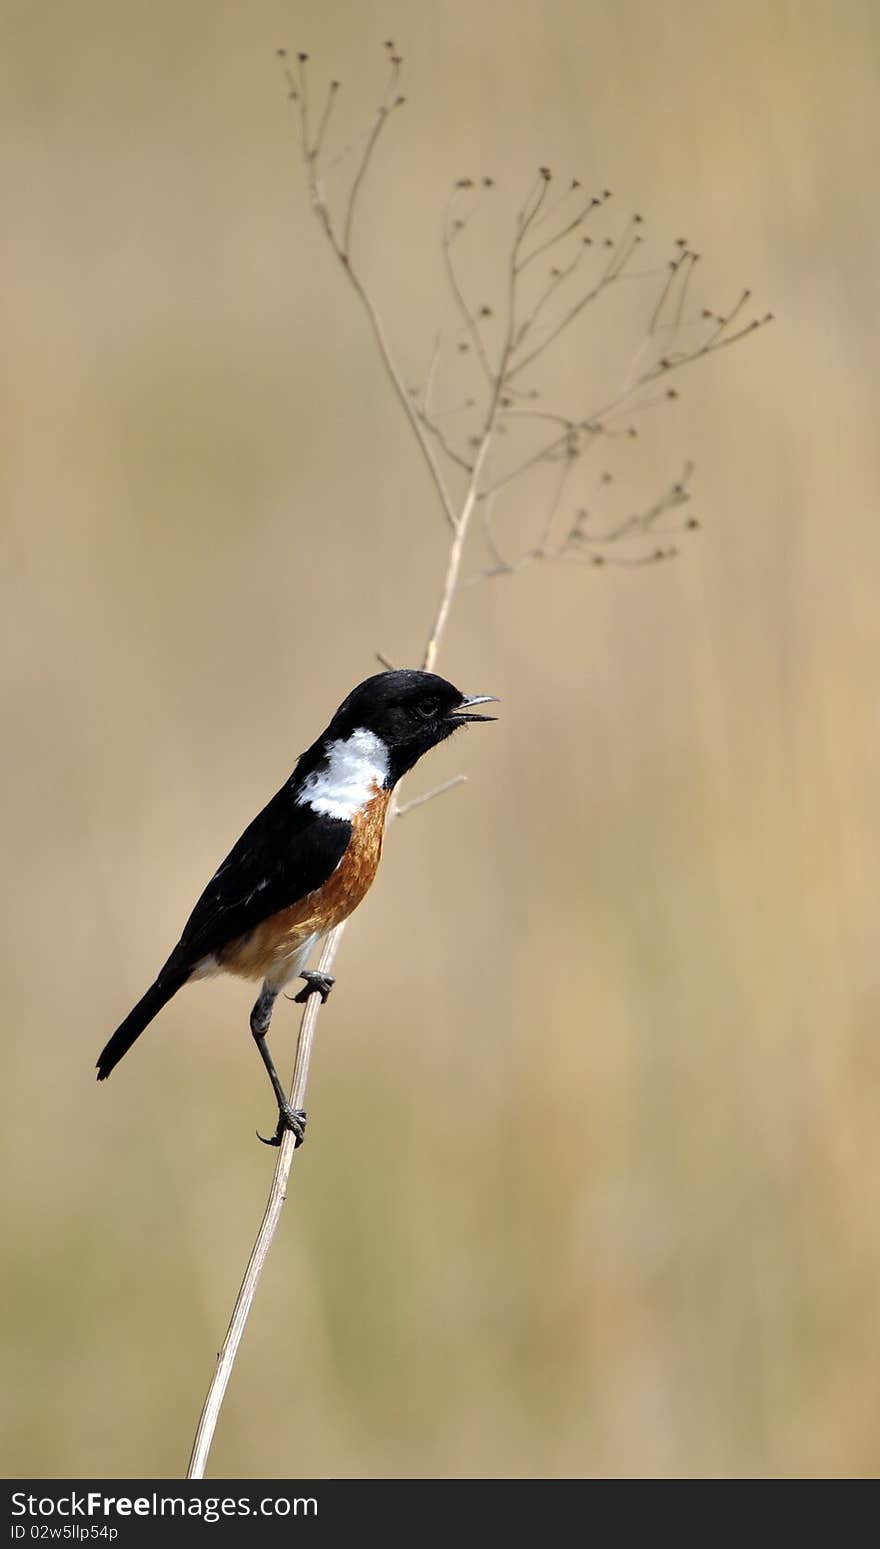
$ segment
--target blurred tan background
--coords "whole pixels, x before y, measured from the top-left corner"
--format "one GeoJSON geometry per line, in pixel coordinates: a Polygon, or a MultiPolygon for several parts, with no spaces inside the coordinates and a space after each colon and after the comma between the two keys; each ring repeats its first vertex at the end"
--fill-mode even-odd
{"type": "MultiPolygon", "coordinates": [[[[402,665],[419,659],[444,557],[443,527],[360,314],[310,219],[274,47],[304,48],[348,89],[341,125],[360,123],[382,77],[381,40],[394,37],[407,58],[406,96],[364,203],[360,250],[410,375],[424,369],[441,287],[436,225],[452,177],[491,171],[509,213],[540,162],[615,192],[617,215],[638,208],[661,260],[680,234],[702,251],[701,297],[721,307],[746,283],[779,320],[755,339],[698,366],[616,476],[626,506],[696,462],[695,510],[706,524],[675,564],[635,571],[541,568],[461,595],[439,666],[467,689],[503,695],[502,718],[435,754],[408,794],[464,768],[469,785],[406,820],[341,951],[338,990],[322,1020],[309,1102],[311,1130],[217,1433],[214,1476],[869,1473],[880,1466],[880,988],[876,966],[877,498],[880,22],[876,5],[672,0],[423,0],[422,5],[205,1],[3,6],[3,405],[5,881],[3,1472],[10,1475],[180,1475],[273,1165],[253,1133],[273,1123],[268,1087],[247,1030],[250,986],[218,981],[181,994],[103,1088],[91,1069],[101,1044],[155,973],[207,876],[380,649],[402,665]]],[[[578,372],[605,362],[587,327],[561,371],[561,400],[575,407],[578,372]]],[[[280,1065],[290,1069],[296,1019],[282,1007],[272,1035],[280,1065]]]]}

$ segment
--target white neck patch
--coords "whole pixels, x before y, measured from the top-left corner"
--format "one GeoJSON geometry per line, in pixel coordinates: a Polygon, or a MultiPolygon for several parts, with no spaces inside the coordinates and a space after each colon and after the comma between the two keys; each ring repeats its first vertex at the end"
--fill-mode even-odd
{"type": "Polygon", "coordinates": [[[388,750],[381,739],[367,729],[357,728],[346,738],[328,743],[326,760],[319,768],[308,775],[296,800],[298,805],[309,805],[317,813],[339,819],[348,820],[361,811],[375,794],[376,787],[382,786],[389,772],[388,750]]]}

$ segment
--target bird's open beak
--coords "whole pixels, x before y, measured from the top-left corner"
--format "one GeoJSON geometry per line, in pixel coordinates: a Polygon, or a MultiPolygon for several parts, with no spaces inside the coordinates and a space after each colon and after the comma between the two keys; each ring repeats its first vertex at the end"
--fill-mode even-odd
{"type": "Polygon", "coordinates": [[[462,714],[461,712],[474,706],[489,703],[499,703],[497,696],[483,696],[467,696],[463,698],[460,705],[453,713],[454,719],[458,722],[485,722],[494,721],[497,717],[478,714],[462,714]]]}

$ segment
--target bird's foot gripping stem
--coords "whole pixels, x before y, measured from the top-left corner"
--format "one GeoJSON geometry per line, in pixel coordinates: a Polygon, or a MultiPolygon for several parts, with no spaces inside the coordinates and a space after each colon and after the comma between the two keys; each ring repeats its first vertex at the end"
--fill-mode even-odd
{"type": "Polygon", "coordinates": [[[257,1132],[258,1139],[270,1146],[277,1147],[281,1145],[283,1137],[286,1131],[291,1131],[295,1137],[295,1150],[303,1143],[307,1121],[307,1115],[305,1111],[300,1109],[295,1109],[286,1101],[283,1106],[279,1105],[278,1121],[273,1136],[268,1138],[261,1135],[257,1132]]]}
{"type": "Polygon", "coordinates": [[[264,1137],[257,1132],[259,1139],[265,1144],[276,1147],[280,1146],[285,1132],[293,1132],[296,1147],[300,1146],[304,1139],[307,1117],[305,1111],[293,1107],[286,1095],[277,1073],[269,1051],[266,1039],[277,991],[265,985],[252,1010],[250,1021],[251,1031],[271,1082],[278,1108],[278,1120],[273,1137],[264,1137]]]}
{"type": "Polygon", "coordinates": [[[320,995],[322,1005],[326,1002],[335,983],[334,977],[316,970],[305,970],[298,976],[306,981],[305,985],[296,995],[287,997],[296,1003],[306,1003],[310,996],[315,993],[320,995]]]}

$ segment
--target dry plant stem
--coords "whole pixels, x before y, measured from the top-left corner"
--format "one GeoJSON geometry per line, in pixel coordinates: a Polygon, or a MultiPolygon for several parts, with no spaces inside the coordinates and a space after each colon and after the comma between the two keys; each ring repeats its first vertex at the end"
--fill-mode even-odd
{"type": "MultiPolygon", "coordinates": [[[[335,222],[322,186],[319,158],[338,85],[332,82],[314,140],[311,134],[304,55],[300,55],[296,80],[285,63],[286,80],[298,110],[302,158],[312,207],[333,253],[367,315],[383,366],[421,451],[450,534],[445,571],[422,661],[423,670],[434,669],[461,581],[462,561],[476,509],[482,501],[484,530],[494,566],[469,580],[514,573],[530,560],[551,554],[551,534],[571,468],[581,451],[580,440],[611,434],[602,421],[629,403],[641,387],[733,342],[762,325],[759,319],[727,334],[748,296],[748,291],[698,348],[667,357],[633,375],[601,410],[578,419],[512,406],[513,380],[540,357],[602,291],[622,276],[640,238],[634,232],[637,215],[615,244],[600,280],[550,325],[543,339],[521,353],[549,301],[580,262],[580,256],[551,274],[550,283],[521,317],[517,281],[525,268],[576,230],[601,200],[593,198],[558,232],[528,250],[528,243],[557,205],[545,209],[551,172],[544,167],[519,212],[508,260],[506,326],[496,362],[491,357],[459,280],[451,250],[462,223],[443,222],[442,254],[452,295],[475,349],[485,381],[486,399],[480,434],[472,439],[473,457],[464,457],[451,446],[431,415],[430,400],[440,343],[435,346],[422,401],[408,389],[391,349],[378,307],[352,259],[355,214],[374,152],[390,115],[405,99],[395,96],[400,62],[389,43],[390,80],[359,155],[339,223],[335,222]],[[491,510],[494,497],[537,463],[559,459],[563,462],[538,544],[513,563],[505,562],[492,537],[491,510]],[[501,418],[544,420],[558,433],[518,465],[482,483],[501,418]],[[465,474],[462,488],[453,493],[437,455],[437,448],[465,474]]],[[[187,1477],[202,1478],[231,1372],[279,1221],[295,1151],[294,1135],[283,1134],[266,1208],[199,1421],[187,1477]]],[[[688,499],[686,477],[646,512],[593,539],[583,525],[576,525],[558,551],[575,542],[611,542],[632,530],[650,532],[666,510],[688,499]]],[[[308,999],[301,1020],[291,1092],[292,1107],[304,1108],[311,1053],[322,1002],[315,994],[308,999]]],[[[685,272],[682,288],[672,307],[679,323],[695,254],[686,249],[672,266],[650,323],[649,336],[658,332],[679,271],[685,272]]],[[[391,822],[462,782],[461,775],[389,812],[391,822]]],[[[344,924],[328,935],[319,962],[320,972],[328,972],[336,956],[344,924]]]]}
{"type": "MultiPolygon", "coordinates": [[[[349,251],[355,199],[388,109],[381,108],[357,173],[344,220],[344,244],[339,242],[317,177],[317,147],[310,147],[303,91],[299,94],[304,155],[312,204],[334,252],[368,314],[383,363],[427,461],[435,488],[452,532],[443,584],[422,664],[425,671],[434,669],[458,583],[465,542],[478,498],[479,482],[495,429],[501,386],[509,355],[514,323],[512,309],[500,368],[494,384],[482,436],[460,507],[456,509],[390,350],[379,313],[368,292],[352,267],[349,251]]],[[[263,1270],[279,1222],[295,1150],[294,1135],[288,1131],[283,1136],[264,1216],[253,1248],[200,1417],[187,1474],[187,1478],[203,1478],[224,1396],[263,1270]]],[[[318,996],[310,996],[302,1016],[291,1093],[292,1107],[304,1108],[310,1060],[321,1002],[318,996]]],[[[340,925],[328,936],[318,964],[320,972],[329,972],[345,925],[340,925]]],[[[411,802],[398,812],[409,811],[460,782],[457,778],[411,802]]]]}
{"type": "Polygon", "coordinates": [[[448,780],[400,806],[393,807],[389,816],[394,819],[399,819],[428,802],[460,785],[466,781],[467,776],[461,773],[452,777],[448,780]]]}
{"type": "MultiPolygon", "coordinates": [[[[272,1244],[286,1196],[287,1185],[295,1150],[294,1135],[288,1131],[283,1136],[263,1219],[247,1267],[200,1418],[186,1478],[203,1478],[221,1406],[266,1260],[272,1244]]],[[[492,408],[461,509],[455,516],[444,581],[433,626],[423,659],[424,670],[433,670],[457,586],[465,540],[477,499],[478,481],[491,441],[499,393],[496,387],[492,408]]],[[[311,1054],[321,1002],[317,995],[309,997],[302,1016],[291,1093],[291,1106],[300,1109],[304,1107],[311,1054]]],[[[330,972],[345,924],[337,926],[327,938],[318,965],[320,972],[330,972]]],[[[397,815],[409,811],[461,782],[459,776],[407,804],[397,815]]]]}
{"type": "MultiPolygon", "coordinates": [[[[266,1208],[236,1301],[198,1424],[186,1478],[203,1478],[221,1406],[266,1260],[272,1244],[286,1195],[287,1184],[295,1152],[295,1136],[287,1130],[282,1139],[266,1208]]],[[[321,1004],[320,997],[314,994],[307,1001],[301,1021],[291,1093],[291,1105],[301,1109],[304,1104],[318,1012],[321,1004]]],[[[318,965],[320,973],[329,973],[336,955],[344,926],[340,925],[327,937],[318,965]]]]}
{"type": "MultiPolygon", "coordinates": [[[[198,1424],[186,1478],[203,1478],[220,1410],[266,1260],[272,1245],[286,1197],[287,1186],[296,1148],[293,1134],[288,1130],[283,1136],[264,1214],[236,1300],[232,1315],[198,1424]]],[[[322,1003],[320,996],[309,996],[301,1020],[290,1097],[292,1107],[300,1109],[304,1106],[316,1026],[322,1003]]],[[[463,783],[467,776],[459,774],[402,805],[391,809],[390,820],[402,818],[412,811],[463,783]]],[[[344,921],[327,936],[318,965],[319,972],[330,973],[346,925],[344,921]]]]}
{"type": "MultiPolygon", "coordinates": [[[[447,625],[450,611],[458,584],[465,543],[478,496],[479,480],[489,449],[494,428],[494,411],[482,441],[473,468],[461,510],[455,521],[453,536],[450,546],[446,573],[433,626],[425,650],[422,665],[427,672],[434,670],[441,641],[447,625]]],[[[497,389],[494,402],[497,408],[497,389]]]]}

